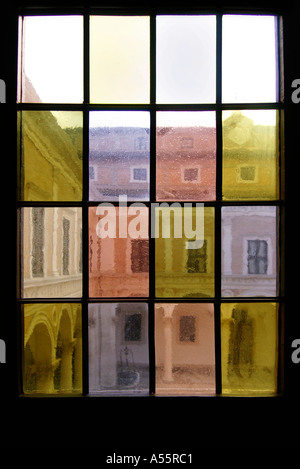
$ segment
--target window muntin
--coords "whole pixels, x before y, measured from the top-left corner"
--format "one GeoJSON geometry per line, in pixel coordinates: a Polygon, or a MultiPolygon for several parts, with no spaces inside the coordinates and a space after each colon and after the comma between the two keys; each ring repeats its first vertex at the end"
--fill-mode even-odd
{"type": "MultiPolygon", "coordinates": [[[[149,173],[149,197],[141,200],[148,200],[151,202],[162,200],[178,201],[191,200],[195,202],[200,201],[210,202],[206,208],[206,227],[205,240],[207,244],[208,256],[209,260],[208,265],[208,271],[209,277],[198,279],[197,290],[187,287],[186,291],[182,290],[183,282],[178,292],[178,279],[181,274],[178,277],[176,269],[172,271],[173,267],[179,258],[179,265],[184,269],[186,265],[186,256],[181,256],[181,249],[174,248],[171,243],[166,243],[167,250],[174,252],[175,258],[168,255],[162,260],[171,276],[160,286],[165,288],[162,294],[160,290],[156,289],[156,296],[153,295],[153,280],[154,272],[150,270],[150,275],[145,281],[145,286],[150,281],[150,290],[144,289],[141,296],[147,299],[150,309],[150,315],[152,314],[155,306],[159,300],[165,298],[169,299],[175,298],[182,306],[185,297],[191,297],[196,298],[196,305],[200,307],[207,304],[205,298],[207,297],[211,298],[214,311],[215,319],[214,323],[219,322],[219,308],[227,304],[224,299],[227,294],[220,290],[219,277],[219,261],[218,248],[221,237],[220,227],[222,226],[219,208],[220,202],[229,200],[234,206],[236,202],[247,201],[248,206],[253,206],[252,202],[258,202],[263,200],[266,206],[270,200],[273,206],[279,205],[280,194],[279,191],[279,178],[278,167],[279,155],[278,138],[280,126],[278,125],[280,104],[275,100],[279,94],[277,88],[274,99],[269,98],[269,102],[273,104],[266,109],[264,103],[268,101],[267,99],[259,101],[259,99],[252,101],[260,116],[270,111],[273,115],[272,130],[268,133],[271,135],[272,145],[264,143],[262,148],[256,148],[254,143],[256,139],[251,139],[252,135],[247,132],[248,130],[236,124],[228,139],[227,130],[224,117],[226,112],[230,112],[229,117],[233,115],[238,110],[242,115],[251,113],[254,109],[244,110],[245,106],[241,104],[239,111],[239,104],[244,102],[242,99],[236,101],[233,99],[227,103],[235,103],[235,107],[229,105],[224,107],[222,103],[226,103],[226,95],[224,92],[221,100],[219,70],[215,69],[216,58],[215,52],[219,54],[216,44],[219,46],[220,42],[216,41],[216,33],[220,35],[220,20],[224,23],[226,15],[216,17],[215,15],[190,15],[192,19],[196,21],[202,18],[204,22],[212,21],[212,24],[219,23],[218,29],[213,26],[213,31],[214,39],[210,40],[210,49],[215,51],[212,55],[214,58],[214,63],[210,71],[213,69],[213,78],[210,77],[211,89],[204,97],[198,97],[194,94],[192,98],[188,97],[178,90],[169,98],[164,90],[160,96],[159,79],[156,80],[156,102],[154,99],[154,83],[149,74],[145,81],[150,84],[151,106],[145,97],[148,92],[143,91],[143,99],[139,98],[134,98],[133,92],[129,100],[128,96],[123,100],[118,98],[115,102],[111,99],[97,97],[97,85],[93,80],[93,71],[90,69],[91,84],[90,91],[91,100],[86,102],[83,114],[84,119],[83,134],[87,135],[86,128],[86,124],[91,117],[93,112],[101,112],[109,110],[111,112],[115,111],[113,104],[119,105],[118,114],[130,108],[130,111],[141,112],[141,108],[136,107],[136,104],[143,104],[150,118],[149,135],[149,148],[143,140],[135,141],[135,151],[148,151],[150,147],[152,161],[158,155],[158,126],[155,130],[154,124],[158,122],[159,115],[175,112],[173,106],[181,105],[180,109],[180,113],[186,113],[192,110],[194,115],[202,113],[210,113],[214,115],[215,121],[214,125],[216,134],[214,152],[211,152],[212,164],[212,169],[210,169],[211,181],[216,180],[217,182],[216,186],[208,193],[203,192],[195,196],[195,193],[186,198],[173,193],[171,198],[169,193],[160,197],[159,191],[155,193],[152,185],[156,175],[156,191],[158,187],[157,180],[159,165],[158,157],[155,164],[150,160],[149,173]],[[260,159],[265,159],[265,147],[272,148],[272,154],[268,163],[264,162],[263,169],[270,177],[270,189],[261,191],[257,186],[258,180],[261,176],[263,172],[260,165],[256,166],[256,160],[253,164],[253,150],[260,151],[260,159]],[[220,137],[220,128],[223,113],[223,150],[228,149],[227,142],[231,139],[231,145],[235,146],[235,150],[239,145],[239,158],[242,152],[246,160],[238,161],[234,168],[230,169],[230,164],[237,156],[228,150],[229,158],[225,158],[222,152],[220,137]],[[250,157],[245,154],[246,136],[250,142],[250,157]],[[255,174],[255,177],[245,178],[245,170],[242,168],[252,168],[255,167],[255,171],[251,169],[246,170],[246,176],[255,174]],[[99,108],[95,111],[91,105],[96,103],[99,108]],[[220,177],[223,172],[223,188],[220,177]],[[163,111],[159,108],[159,104],[163,104],[163,111]],[[192,104],[193,110],[188,106],[192,104]],[[156,134],[156,147],[154,144],[156,134]],[[270,163],[269,168],[264,167],[270,163]],[[121,106],[125,104],[127,109],[121,106]],[[105,105],[105,109],[102,109],[102,105],[105,105]],[[224,166],[220,172],[220,166],[224,166]],[[252,189],[245,186],[249,186],[252,185],[252,189]],[[172,105],[168,109],[168,104],[172,105]],[[228,173],[230,177],[226,179],[228,173]],[[169,281],[173,282],[170,286],[169,281]],[[222,114],[219,113],[222,108],[222,114]],[[206,104],[210,105],[206,108],[206,104]],[[223,193],[223,197],[219,194],[223,193]]],[[[106,241],[95,236],[95,226],[97,226],[97,218],[94,225],[89,224],[90,230],[92,226],[92,231],[88,236],[86,223],[87,219],[87,207],[89,215],[88,216],[90,223],[94,216],[93,211],[97,209],[92,202],[103,202],[101,201],[115,202],[119,194],[111,192],[102,195],[98,201],[98,194],[93,198],[90,193],[90,200],[88,200],[87,193],[87,180],[83,177],[82,195],[77,198],[73,199],[68,195],[64,194],[61,198],[54,198],[46,199],[55,207],[55,201],[64,201],[68,206],[68,202],[75,200],[81,202],[77,205],[81,207],[85,221],[83,228],[84,233],[83,240],[84,240],[83,277],[84,284],[87,285],[86,279],[89,274],[89,295],[85,286],[83,290],[82,303],[85,306],[92,306],[91,301],[103,296],[107,298],[120,297],[118,298],[130,297],[133,290],[131,286],[125,291],[120,289],[113,294],[107,290],[104,294],[98,290],[93,291],[92,282],[92,273],[94,268],[98,274],[101,263],[101,250],[100,243],[106,241]],[[87,263],[87,250],[90,254],[87,263]],[[85,203],[90,202],[89,208],[85,203]]],[[[227,391],[227,382],[220,383],[220,367],[226,359],[226,352],[222,353],[222,357],[217,357],[216,370],[211,367],[209,372],[213,378],[210,390],[213,394],[216,392],[220,393],[223,385],[224,392],[232,393],[236,393],[237,389],[233,386],[227,391]]],[[[125,250],[125,255],[122,260],[115,256],[117,250],[114,242],[110,249],[105,249],[109,246],[102,246],[102,253],[106,251],[110,253],[110,257],[105,274],[106,275],[113,272],[115,267],[115,259],[118,258],[118,266],[123,266],[125,272],[128,270],[131,262],[130,256],[131,248],[125,250]]],[[[178,142],[178,148],[183,152],[191,152],[195,147],[195,139],[190,137],[181,136],[178,142]]],[[[151,19],[156,21],[157,31],[157,40],[159,36],[160,21],[170,17],[169,26],[177,17],[168,15],[153,15],[151,19]]],[[[199,389],[194,383],[189,390],[181,389],[181,394],[192,394],[203,393],[203,389],[199,389]]],[[[173,394],[171,388],[166,387],[160,388],[161,384],[157,379],[156,386],[157,393],[173,394]]],[[[20,104],[19,108],[24,113],[29,111],[32,112],[38,110],[38,102],[33,100],[34,107],[30,110],[30,100],[25,104],[28,106],[25,111],[20,104]]],[[[157,79],[162,73],[162,66],[158,63],[159,51],[159,40],[156,44],[157,74],[157,79]]],[[[169,241],[160,238],[153,241],[149,239],[150,249],[150,265],[151,263],[151,247],[155,243],[156,247],[160,247],[160,242],[169,241]]],[[[276,84],[276,71],[273,70],[270,80],[271,84],[270,88],[274,88],[276,84]]],[[[262,305],[269,305],[270,296],[272,298],[277,296],[277,290],[269,294],[268,292],[266,300],[262,305]]],[[[87,145],[85,141],[83,155],[83,169],[86,165],[87,157],[87,145]]],[[[31,199],[38,207],[43,200],[39,196],[31,199]]],[[[225,28],[223,28],[223,61],[225,55],[224,50],[226,46],[225,39],[225,28]]],[[[267,392],[271,393],[276,392],[276,385],[274,386],[268,386],[267,392]]],[[[262,379],[261,384],[255,390],[256,393],[266,392],[262,389],[263,385],[262,379]]],[[[201,166],[201,173],[200,186],[207,178],[203,178],[203,169],[201,166]]],[[[169,367],[165,372],[171,374],[178,370],[169,367]]],[[[252,392],[247,384],[242,391],[244,393],[252,392]]],[[[275,336],[278,320],[278,315],[273,322],[275,329],[275,336]]],[[[164,40],[169,49],[171,45],[161,36],[161,44],[164,40]]],[[[160,266],[161,260],[156,256],[156,265],[160,266]]],[[[143,43],[144,51],[149,47],[144,44],[151,44],[146,41],[143,43]]],[[[209,346],[214,350],[214,340],[212,339],[209,346]]],[[[91,38],[90,47],[91,52],[93,48],[96,54],[96,48],[91,46],[93,41],[91,38]]],[[[140,293],[135,291],[132,296],[138,298],[140,293]]],[[[273,46],[275,58],[276,57],[275,40],[273,46]]],[[[247,16],[250,15],[235,15],[235,18],[247,16]]],[[[225,331],[221,322],[221,334],[225,331]]],[[[147,16],[144,21],[148,24],[149,17],[147,16]]],[[[92,66],[92,51],[90,57],[90,63],[92,66]]],[[[191,81],[191,74],[187,74],[188,79],[191,81]]],[[[151,390],[154,389],[153,383],[150,383],[151,390]]],[[[146,69],[146,75],[148,65],[144,66],[144,72],[146,69]]],[[[179,116],[179,107],[175,111],[179,116]]],[[[276,17],[271,16],[272,19],[276,22],[276,17]]],[[[114,393],[113,387],[108,391],[114,393]]],[[[102,21],[105,16],[99,15],[102,21]]],[[[110,366],[105,365],[107,372],[110,366]]],[[[117,142],[114,150],[118,150],[117,142]]],[[[162,129],[161,135],[164,135],[164,129],[162,129]]],[[[262,306],[261,311],[267,309],[262,306]]],[[[101,85],[100,88],[104,89],[106,87],[101,85]]],[[[274,368],[274,377],[277,371],[274,368]]],[[[91,381],[90,382],[90,390],[92,390],[91,381]]],[[[257,126],[264,125],[260,122],[257,126]]],[[[176,76],[174,76],[174,82],[176,82],[176,76]]],[[[112,171],[110,171],[110,177],[112,177],[112,171]]],[[[230,295],[233,299],[236,295],[230,295]]],[[[237,304],[240,304],[237,296],[237,304]]],[[[129,392],[127,386],[125,392],[129,392]]],[[[79,107],[81,113],[83,108],[79,107]]],[[[99,274],[97,280],[99,285],[99,274]]],[[[168,72],[163,72],[167,76],[168,72]]],[[[72,113],[75,112],[73,106],[72,113]]],[[[97,307],[100,303],[95,303],[97,307]]],[[[100,390],[96,388],[96,393],[100,390]]],[[[180,22],[183,26],[184,21],[180,22]]],[[[87,83],[84,88],[87,89],[87,83]]],[[[258,322],[260,325],[264,322],[258,322]]],[[[125,354],[128,351],[123,350],[125,354]]],[[[116,92],[113,96],[117,96],[116,92]]],[[[159,344],[157,343],[157,351],[159,344]]],[[[85,382],[85,390],[87,386],[85,382]]],[[[182,20],[179,15],[176,15],[182,20]]],[[[92,26],[90,30],[92,33],[92,26]]],[[[277,263],[278,259],[274,261],[277,263]]],[[[187,250],[185,245],[184,249],[187,250]]],[[[276,242],[278,246],[278,240],[276,242]]]]}

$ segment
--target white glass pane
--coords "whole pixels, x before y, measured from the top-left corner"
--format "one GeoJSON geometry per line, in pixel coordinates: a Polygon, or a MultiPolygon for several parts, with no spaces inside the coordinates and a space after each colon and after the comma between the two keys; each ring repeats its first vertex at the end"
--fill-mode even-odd
{"type": "Polygon", "coordinates": [[[22,81],[21,102],[62,103],[79,103],[83,101],[83,16],[32,16],[24,18],[23,25],[22,70],[21,77],[22,81]]]}
{"type": "Polygon", "coordinates": [[[216,66],[216,17],[212,15],[205,16],[157,16],[157,47],[156,54],[157,60],[156,64],[157,70],[156,85],[157,103],[206,103],[215,102],[216,66]]]}
{"type": "Polygon", "coordinates": [[[222,57],[222,102],[276,102],[276,43],[275,16],[238,15],[224,15],[223,20],[222,57]]]}

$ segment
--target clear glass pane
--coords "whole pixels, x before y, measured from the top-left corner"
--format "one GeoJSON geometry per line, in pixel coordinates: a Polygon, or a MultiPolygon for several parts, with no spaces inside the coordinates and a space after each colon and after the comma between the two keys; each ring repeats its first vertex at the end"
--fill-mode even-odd
{"type": "Polygon", "coordinates": [[[223,102],[275,102],[277,98],[276,81],[276,72],[277,64],[276,49],[277,45],[276,34],[276,17],[272,16],[238,15],[223,15],[222,56],[222,98],[223,102]]]}
{"type": "Polygon", "coordinates": [[[26,16],[23,21],[23,39],[21,49],[22,68],[20,72],[21,82],[20,101],[30,103],[79,103],[83,102],[83,16],[26,16]]]}
{"type": "Polygon", "coordinates": [[[279,196],[279,182],[278,143],[278,114],[276,110],[245,110],[241,111],[223,111],[223,188],[223,200],[276,200],[279,196]]]}
{"type": "Polygon", "coordinates": [[[278,340],[278,305],[274,303],[229,303],[221,305],[221,348],[222,370],[222,393],[229,394],[253,395],[276,393],[277,389],[278,340]]]}
{"type": "Polygon", "coordinates": [[[82,112],[76,111],[20,111],[19,117],[21,121],[21,199],[27,201],[78,201],[82,200],[82,126],[83,121],[82,112]]]}
{"type": "Polygon", "coordinates": [[[215,394],[215,358],[214,335],[214,308],[212,304],[187,303],[175,304],[158,303],[155,307],[155,349],[156,371],[156,394],[173,395],[215,394]]]}
{"type": "Polygon", "coordinates": [[[271,297],[277,295],[277,208],[270,206],[243,206],[239,207],[222,207],[222,295],[230,297],[241,297],[264,296],[271,297]]]}
{"type": "Polygon", "coordinates": [[[149,103],[150,77],[150,27],[149,16],[90,16],[90,102],[95,103],[149,103]]]}
{"type": "Polygon", "coordinates": [[[137,111],[91,111],[90,116],[89,143],[89,199],[96,201],[107,200],[116,201],[121,196],[126,196],[128,200],[149,200],[149,182],[150,176],[149,171],[150,149],[150,119],[149,112],[137,111]]]}
{"type": "Polygon", "coordinates": [[[22,211],[22,270],[21,274],[22,292],[22,298],[55,298],[78,297],[82,296],[82,220],[81,209],[76,207],[24,207],[22,211]]]}
{"type": "Polygon", "coordinates": [[[179,202],[166,207],[162,206],[155,208],[155,289],[156,297],[190,297],[201,298],[214,296],[214,207],[202,207],[202,203],[197,207],[180,206],[179,202]]]}
{"type": "Polygon", "coordinates": [[[156,188],[157,200],[187,200],[194,201],[215,200],[216,160],[216,131],[215,112],[158,112],[156,119],[156,188]]]}
{"type": "Polygon", "coordinates": [[[149,293],[149,249],[148,220],[148,208],[144,206],[141,207],[133,204],[129,207],[115,207],[111,204],[105,203],[89,208],[89,297],[147,297],[149,293]]]}
{"type": "Polygon", "coordinates": [[[216,93],[216,17],[212,15],[201,16],[195,15],[169,16],[157,16],[156,73],[156,99],[158,103],[215,103],[216,93]]]}
{"type": "Polygon", "coordinates": [[[89,390],[90,394],[102,393],[107,394],[149,394],[149,362],[148,339],[148,307],[146,303],[103,303],[101,304],[89,304],[88,318],[89,322],[88,332],[89,336],[89,390]]]}
{"type": "Polygon", "coordinates": [[[81,314],[81,303],[44,303],[42,304],[23,304],[23,322],[24,326],[23,353],[23,390],[24,394],[42,393],[51,394],[82,393],[82,337],[81,314]]]}

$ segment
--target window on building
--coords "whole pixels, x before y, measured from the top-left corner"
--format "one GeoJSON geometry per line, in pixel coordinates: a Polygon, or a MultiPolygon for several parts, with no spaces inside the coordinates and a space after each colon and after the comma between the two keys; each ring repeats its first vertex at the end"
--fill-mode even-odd
{"type": "Polygon", "coordinates": [[[142,315],[138,313],[136,314],[129,314],[125,315],[124,340],[129,342],[134,341],[134,342],[139,341],[141,340],[142,322],[142,315]]]}
{"type": "Polygon", "coordinates": [[[196,334],[196,320],[194,316],[181,316],[180,319],[180,341],[183,342],[195,342],[196,334]]]}
{"type": "Polygon", "coordinates": [[[248,274],[266,274],[268,267],[268,245],[267,241],[263,240],[248,240],[248,274]]]}
{"type": "MultiPolygon", "coordinates": [[[[204,240],[202,247],[198,248],[193,245],[189,248],[187,249],[187,253],[188,257],[186,266],[187,268],[187,272],[190,273],[206,273],[207,271],[207,242],[208,241],[204,240]]],[[[188,244],[194,243],[196,241],[192,241],[188,244]]]]}
{"type": "Polygon", "coordinates": [[[18,299],[23,335],[23,393],[137,393],[164,393],[168,395],[215,394],[243,395],[279,392],[280,338],[283,298],[277,266],[282,270],[279,229],[282,225],[283,111],[281,74],[280,17],[274,13],[244,14],[217,10],[174,13],[172,8],[164,13],[146,9],[138,15],[131,7],[126,7],[126,14],[117,8],[110,12],[102,8],[53,15],[46,8],[43,16],[24,8],[19,23],[18,117],[19,133],[18,209],[20,213],[20,289],[18,299]],[[141,339],[146,316],[151,345],[141,339]],[[271,331],[267,338],[268,356],[262,352],[266,330],[271,331]],[[201,212],[202,232],[195,216],[201,212]],[[157,229],[158,212],[164,221],[157,229]],[[38,376],[37,369],[53,371],[38,376]],[[254,276],[264,274],[259,285],[254,276]],[[178,355],[177,344],[186,352],[178,355]]]}
{"type": "Polygon", "coordinates": [[[185,181],[191,182],[198,181],[199,175],[198,177],[199,171],[199,169],[197,168],[185,168],[184,170],[184,174],[183,178],[184,180],[185,181]]]}

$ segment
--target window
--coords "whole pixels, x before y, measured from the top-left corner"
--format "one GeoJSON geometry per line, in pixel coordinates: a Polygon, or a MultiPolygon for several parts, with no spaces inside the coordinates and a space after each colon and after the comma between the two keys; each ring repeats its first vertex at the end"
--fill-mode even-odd
{"type": "Polygon", "coordinates": [[[195,326],[195,317],[193,316],[181,316],[180,319],[180,334],[179,334],[181,343],[182,342],[195,342],[196,327],[195,326]]]}
{"type": "Polygon", "coordinates": [[[248,240],[248,274],[266,274],[268,266],[268,246],[267,241],[263,240],[248,240]]]}
{"type": "Polygon", "coordinates": [[[183,180],[187,182],[195,182],[199,181],[199,168],[185,168],[183,171],[183,180]]]}
{"type": "Polygon", "coordinates": [[[104,395],[137,394],[194,395],[275,395],[280,389],[279,371],[283,296],[280,273],[283,269],[280,231],[283,223],[282,154],[283,111],[281,74],[280,19],[277,15],[197,11],[172,14],[144,10],[138,16],[129,7],[126,15],[120,10],[88,9],[65,15],[34,15],[30,9],[20,17],[19,38],[20,57],[17,110],[19,131],[18,209],[20,213],[20,290],[18,294],[23,342],[23,379],[21,392],[25,394],[62,394],[67,393],[104,395]],[[268,355],[262,352],[267,331],[268,355]]]}

